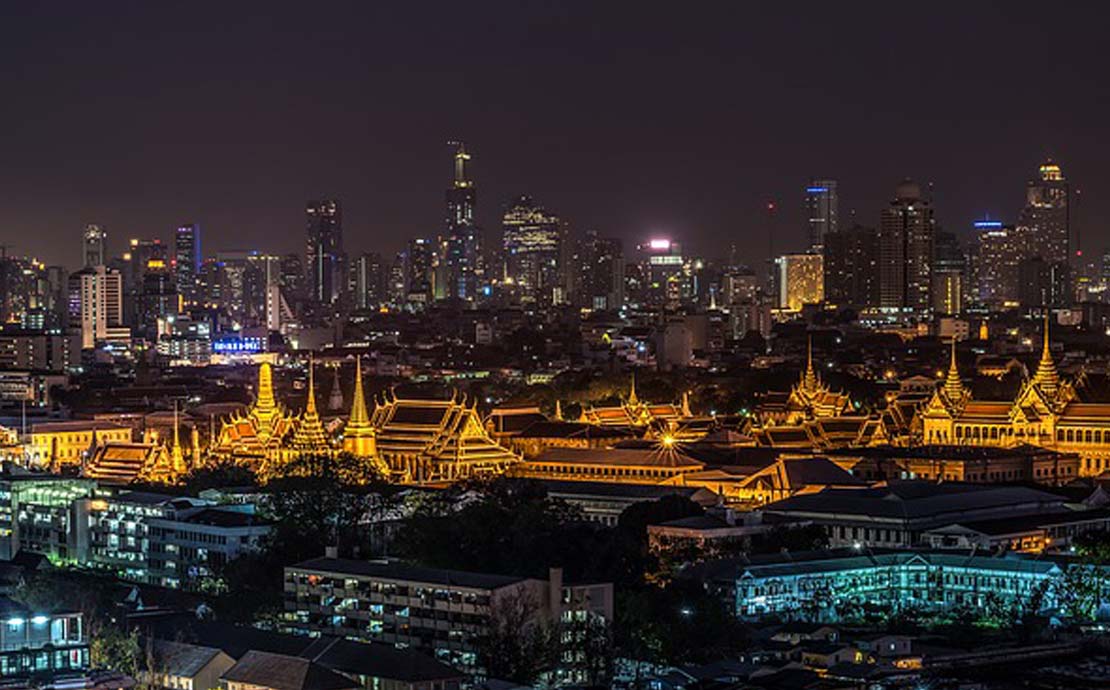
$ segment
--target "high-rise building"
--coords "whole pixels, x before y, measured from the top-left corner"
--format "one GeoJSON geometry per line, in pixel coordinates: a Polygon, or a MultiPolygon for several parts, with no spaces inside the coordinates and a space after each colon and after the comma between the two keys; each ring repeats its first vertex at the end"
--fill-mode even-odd
{"type": "Polygon", "coordinates": [[[824,290],[826,301],[834,305],[861,308],[876,307],[879,303],[879,245],[878,234],[875,229],[857,224],[850,228],[829,233],[825,237],[823,249],[824,290]]]}
{"type": "Polygon", "coordinates": [[[935,235],[935,240],[931,289],[932,309],[935,314],[957,316],[963,312],[967,284],[966,259],[963,249],[955,233],[939,231],[935,235]]]}
{"type": "Polygon", "coordinates": [[[1039,167],[1038,177],[1028,182],[1026,189],[1026,204],[1019,217],[1018,227],[1028,233],[1029,251],[1030,256],[1040,256],[1048,263],[1067,263],[1070,258],[1069,186],[1057,164],[1049,161],[1039,167]]]}
{"type": "Polygon", "coordinates": [[[895,198],[882,213],[879,231],[879,244],[880,308],[924,313],[933,305],[930,296],[935,227],[934,213],[930,202],[922,197],[920,186],[911,180],[906,180],[897,187],[895,198]]]}
{"type": "Polygon", "coordinates": [[[581,263],[581,283],[578,288],[578,303],[585,308],[602,311],[609,310],[619,310],[624,306],[625,296],[625,261],[621,239],[600,237],[596,231],[587,231],[583,240],[579,255],[581,263]]]}
{"type": "Polygon", "coordinates": [[[690,291],[690,282],[686,273],[686,263],[680,243],[667,238],[654,238],[637,246],[640,259],[637,269],[630,277],[628,295],[637,305],[650,308],[677,308],[690,291]]]}
{"type": "Polygon", "coordinates": [[[342,214],[340,201],[332,199],[309,201],[306,206],[307,226],[307,242],[306,257],[308,301],[316,306],[328,306],[336,304],[342,296],[345,282],[342,223],[342,214]]]}
{"type": "MultiPolygon", "coordinates": [[[[1026,187],[1026,203],[1019,216],[1016,230],[1023,245],[1023,258],[1030,259],[1041,257],[1046,264],[1043,272],[1049,276],[1051,306],[1065,306],[1071,303],[1070,285],[1071,281],[1070,190],[1059,166],[1050,160],[1039,167],[1037,178],[1029,181],[1026,187]]],[[[1024,304],[1026,300],[1018,300],[1024,304]]]]}
{"type": "Polygon", "coordinates": [[[187,302],[195,302],[198,297],[199,274],[201,262],[201,232],[198,224],[186,224],[178,227],[175,236],[174,273],[178,291],[187,302]]]}
{"type": "Polygon", "coordinates": [[[361,310],[376,309],[386,302],[385,289],[387,277],[387,268],[383,262],[381,254],[377,253],[363,253],[355,260],[351,262],[348,284],[348,289],[352,296],[352,303],[355,308],[361,310]]]}
{"type": "Polygon", "coordinates": [[[505,277],[523,301],[547,305],[554,304],[557,290],[560,286],[562,253],[566,242],[565,226],[556,215],[548,212],[530,197],[523,195],[515,198],[506,208],[503,218],[503,252],[505,264],[505,277]]]}
{"type": "Polygon", "coordinates": [[[476,189],[469,175],[468,168],[471,157],[462,142],[457,142],[454,160],[454,177],[452,187],[446,192],[446,214],[445,231],[440,243],[443,282],[442,291],[437,288],[443,299],[457,299],[472,302],[477,299],[484,272],[480,231],[475,221],[476,189]]]}
{"type": "Polygon", "coordinates": [[[404,269],[405,283],[405,303],[411,309],[423,309],[432,299],[435,293],[435,243],[425,238],[414,238],[409,241],[406,253],[404,269]]]}
{"type": "Polygon", "coordinates": [[[107,234],[103,227],[97,224],[87,224],[84,229],[82,237],[83,243],[83,267],[94,267],[106,264],[106,248],[107,234]]]}
{"type": "Polygon", "coordinates": [[[1057,307],[1065,305],[1068,301],[1069,280],[1068,265],[1062,262],[1050,262],[1038,255],[1021,259],[1017,267],[1018,289],[1018,302],[1023,309],[1038,309],[1044,307],[1057,307]]]}
{"type": "Polygon", "coordinates": [[[1016,306],[1018,302],[1018,266],[1025,253],[1023,245],[1015,227],[996,220],[985,220],[975,221],[973,228],[977,234],[977,246],[976,274],[974,279],[976,301],[992,310],[997,311],[1016,306]]]}
{"type": "Polygon", "coordinates": [[[808,238],[811,252],[820,253],[824,244],[824,239],[829,233],[836,232],[838,228],[838,208],[837,181],[829,179],[812,179],[806,188],[805,212],[807,220],[808,238]]]}
{"type": "Polygon", "coordinates": [[[779,308],[794,311],[800,311],[804,305],[821,303],[824,299],[824,281],[823,258],[821,254],[807,253],[805,254],[789,254],[778,257],[775,261],[777,269],[778,303],[779,308]]]}
{"type": "Polygon", "coordinates": [[[81,332],[81,345],[84,350],[94,348],[98,342],[108,339],[109,329],[121,327],[123,319],[123,294],[122,277],[120,273],[101,265],[94,267],[88,267],[69,276],[69,320],[71,327],[79,328],[81,332]]]}

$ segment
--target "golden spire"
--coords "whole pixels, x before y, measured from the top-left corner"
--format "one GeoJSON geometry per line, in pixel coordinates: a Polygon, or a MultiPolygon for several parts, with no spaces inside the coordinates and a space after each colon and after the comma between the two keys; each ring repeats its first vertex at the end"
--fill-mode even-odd
{"type": "Polygon", "coordinates": [[[820,381],[813,367],[812,350],[812,337],[809,336],[807,344],[807,363],[805,371],[802,378],[802,388],[808,392],[815,392],[819,387],[820,381]]]}
{"type": "Polygon", "coordinates": [[[635,373],[633,370],[631,377],[630,392],[628,398],[628,403],[634,405],[638,403],[638,399],[636,391],[636,384],[635,373]]]}
{"type": "Polygon", "coordinates": [[[1059,374],[1050,352],[1050,335],[1049,331],[1050,323],[1049,318],[1050,310],[1046,307],[1044,321],[1044,335],[1042,355],[1032,382],[1047,392],[1053,392],[1059,386],[1059,374]]]}
{"type": "Polygon", "coordinates": [[[383,464],[378,456],[376,448],[376,432],[370,423],[364,396],[361,368],[361,357],[356,357],[356,374],[351,412],[343,433],[343,446],[344,450],[360,458],[373,458],[382,474],[388,474],[388,467],[383,464]]]}
{"type": "Polygon", "coordinates": [[[681,412],[683,417],[693,417],[689,401],[689,391],[683,391],[682,397],[681,408],[681,412]]]}
{"type": "Polygon", "coordinates": [[[274,400],[271,365],[267,362],[262,362],[259,369],[259,376],[255,407],[261,412],[268,412],[274,409],[275,405],[274,400]]]}
{"type": "Polygon", "coordinates": [[[307,416],[318,416],[315,400],[314,379],[314,358],[310,354],[310,361],[308,373],[308,393],[305,414],[307,416]]]}
{"type": "Polygon", "coordinates": [[[329,450],[330,445],[317,411],[315,400],[314,377],[314,361],[311,355],[308,374],[308,392],[305,410],[296,429],[292,443],[294,449],[304,452],[324,452],[329,450]]]}
{"type": "Polygon", "coordinates": [[[187,468],[185,464],[183,453],[179,437],[179,429],[178,408],[176,400],[174,401],[173,444],[171,454],[172,471],[175,476],[181,476],[187,473],[187,468]]]}
{"type": "Polygon", "coordinates": [[[954,335],[951,341],[951,349],[950,364],[944,385],[944,391],[947,398],[952,401],[956,401],[963,397],[964,391],[962,380],[959,373],[957,362],[957,340],[954,335]]]}
{"type": "Polygon", "coordinates": [[[365,401],[361,371],[361,357],[356,357],[356,373],[353,397],[353,401],[347,427],[349,428],[357,426],[361,427],[369,425],[369,417],[365,401]]]}
{"type": "Polygon", "coordinates": [[[564,421],[564,419],[560,400],[556,399],[555,403],[554,418],[555,421],[564,421]]]}

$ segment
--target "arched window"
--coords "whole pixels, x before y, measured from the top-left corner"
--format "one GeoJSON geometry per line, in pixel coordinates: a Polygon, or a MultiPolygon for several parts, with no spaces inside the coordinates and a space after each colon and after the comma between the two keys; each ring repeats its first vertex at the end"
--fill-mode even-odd
{"type": "Polygon", "coordinates": [[[1068,429],[1066,433],[1066,437],[1068,442],[1074,442],[1074,431],[1070,429],[1068,429]]]}

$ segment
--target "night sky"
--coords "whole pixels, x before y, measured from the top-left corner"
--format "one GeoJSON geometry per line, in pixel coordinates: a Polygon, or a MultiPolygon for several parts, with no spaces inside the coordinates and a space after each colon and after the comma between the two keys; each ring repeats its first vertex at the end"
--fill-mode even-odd
{"type": "Polygon", "coordinates": [[[1092,252],[1110,242],[1110,97],[1106,7],[1079,8],[1078,3],[697,3],[413,2],[303,3],[36,2],[11,0],[0,4],[0,241],[10,252],[73,265],[79,261],[80,229],[89,221],[107,226],[112,254],[131,236],[170,238],[173,226],[196,221],[205,229],[205,252],[234,248],[303,252],[305,199],[332,194],[343,201],[348,251],[396,252],[407,237],[438,232],[451,170],[449,139],[463,138],[473,152],[482,226],[499,234],[500,207],[508,196],[527,192],[574,224],[634,241],[656,234],[670,234],[701,253],[723,255],[731,241],[756,261],[767,255],[765,203],[772,198],[781,205],[776,250],[803,248],[802,190],[811,175],[840,179],[842,215],[873,225],[901,177],[933,183],[939,221],[961,231],[979,216],[1013,220],[1022,202],[1024,183],[1044,156],[1053,156],[1084,195],[1078,221],[1092,252]]]}

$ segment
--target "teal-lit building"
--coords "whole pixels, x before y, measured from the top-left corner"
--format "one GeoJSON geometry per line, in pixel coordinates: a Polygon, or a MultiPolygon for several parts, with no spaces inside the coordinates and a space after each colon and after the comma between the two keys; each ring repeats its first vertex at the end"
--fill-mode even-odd
{"type": "Polygon", "coordinates": [[[850,550],[815,554],[783,555],[767,561],[744,564],[736,562],[718,564],[711,576],[712,583],[729,598],[736,615],[747,620],[771,616],[834,621],[867,605],[893,609],[912,608],[929,611],[943,611],[960,607],[982,609],[996,602],[1033,606],[1042,611],[1056,607],[1056,584],[1064,571],[1056,562],[1016,556],[973,555],[948,551],[908,551],[877,553],[850,550]]]}
{"type": "Polygon", "coordinates": [[[38,687],[73,676],[79,676],[89,668],[89,651],[87,635],[81,613],[46,613],[34,612],[5,597],[0,597],[0,687],[32,687],[31,681],[38,687]]]}
{"type": "Polygon", "coordinates": [[[7,465],[0,475],[0,560],[11,560],[22,550],[40,553],[55,561],[66,562],[76,560],[81,547],[78,525],[79,518],[75,509],[76,501],[91,495],[97,485],[94,480],[33,473],[7,465]]]}

